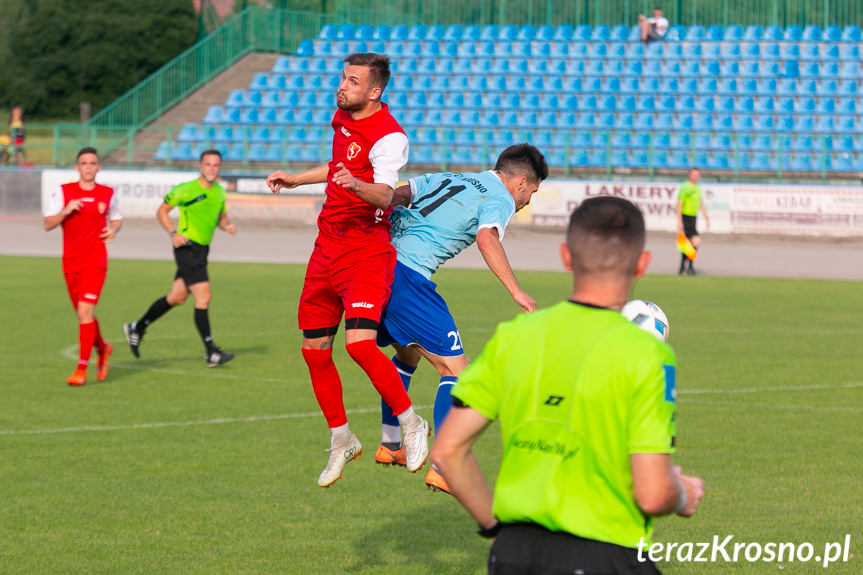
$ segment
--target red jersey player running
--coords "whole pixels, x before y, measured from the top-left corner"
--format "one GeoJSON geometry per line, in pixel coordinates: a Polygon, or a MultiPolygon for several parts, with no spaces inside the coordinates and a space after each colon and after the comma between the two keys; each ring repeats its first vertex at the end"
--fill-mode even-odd
{"type": "Polygon", "coordinates": [[[404,132],[380,99],[390,77],[389,59],[384,55],[366,53],[347,56],[337,94],[337,110],[331,123],[334,131],[332,160],[328,164],[294,174],[277,171],[269,175],[267,182],[273,192],[305,184],[326,182],[326,198],[318,219],[319,232],[308,265],[298,310],[299,326],[303,333],[302,353],[310,372],[314,392],[332,433],[329,462],[317,481],[320,486],[327,487],[339,479],[348,461],[357,459],[362,451],[361,442],[350,432],[342,396],[342,385],[332,357],[334,337],[344,313],[346,350],[367,374],[385,402],[390,406],[405,431],[406,468],[413,473],[419,470],[427,460],[429,425],[413,409],[395,366],[376,346],[376,336],[382,309],[389,297],[396,256],[389,239],[391,202],[399,171],[407,163],[408,141],[404,132]]]}
{"type": "Polygon", "coordinates": [[[77,153],[76,169],[80,177],[78,182],[65,184],[53,192],[46,204],[44,215],[44,227],[47,232],[62,224],[63,234],[63,270],[68,291],[79,320],[79,362],[76,370],[67,380],[68,385],[79,386],[86,384],[87,368],[94,344],[98,354],[97,381],[104,381],[108,373],[108,359],[114,347],[103,340],[94,311],[99,299],[106,275],[107,265],[107,252],[105,244],[113,240],[122,223],[122,217],[119,211],[117,199],[112,188],[95,183],[95,178],[100,168],[97,150],[86,146],[77,153]]]}

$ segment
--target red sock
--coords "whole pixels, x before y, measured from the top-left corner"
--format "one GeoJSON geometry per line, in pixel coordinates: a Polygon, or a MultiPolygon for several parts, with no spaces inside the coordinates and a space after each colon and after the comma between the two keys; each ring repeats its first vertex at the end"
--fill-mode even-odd
{"type": "Polygon", "coordinates": [[[313,389],[318,402],[330,428],[338,427],[347,423],[347,419],[342,396],[342,386],[338,372],[332,360],[332,349],[310,349],[302,348],[302,355],[307,364],[310,373],[313,389]]]}
{"type": "Polygon", "coordinates": [[[95,336],[97,329],[94,321],[83,324],[79,324],[79,358],[78,369],[87,369],[92,350],[94,344],[95,336]]]}
{"type": "Polygon", "coordinates": [[[100,353],[104,350],[105,342],[102,337],[99,325],[98,320],[94,318],[95,334],[94,344],[98,352],[100,353]]]}
{"type": "Polygon", "coordinates": [[[346,345],[347,352],[367,374],[384,401],[392,410],[396,416],[411,407],[411,401],[404,387],[397,369],[390,359],[377,347],[375,340],[370,339],[356,342],[346,345]]]}

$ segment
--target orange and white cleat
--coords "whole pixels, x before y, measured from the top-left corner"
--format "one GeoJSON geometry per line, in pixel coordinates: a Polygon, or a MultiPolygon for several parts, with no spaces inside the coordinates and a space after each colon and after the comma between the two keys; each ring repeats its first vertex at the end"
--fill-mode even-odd
{"type": "Polygon", "coordinates": [[[379,445],[375,457],[375,462],[382,465],[389,466],[395,465],[406,466],[406,459],[404,446],[399,447],[397,450],[392,450],[384,445],[379,445]]]}
{"type": "Polygon", "coordinates": [[[97,374],[97,381],[101,382],[105,380],[109,372],[109,365],[108,360],[114,349],[112,344],[106,342],[102,352],[98,354],[98,360],[97,365],[98,369],[97,374]]]}
{"type": "Polygon", "coordinates": [[[431,466],[426,475],[425,482],[429,490],[436,492],[443,492],[451,495],[451,491],[446,481],[440,473],[431,466]]]}
{"type": "Polygon", "coordinates": [[[87,373],[86,369],[79,368],[67,379],[67,383],[71,386],[82,386],[86,384],[87,373]]]}

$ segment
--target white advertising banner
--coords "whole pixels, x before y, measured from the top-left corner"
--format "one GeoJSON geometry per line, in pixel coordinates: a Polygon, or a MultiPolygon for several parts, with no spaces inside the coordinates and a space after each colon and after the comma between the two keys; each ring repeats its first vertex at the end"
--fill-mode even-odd
{"type": "MultiPolygon", "coordinates": [[[[531,222],[536,225],[564,226],[568,224],[569,216],[576,207],[587,198],[605,195],[625,198],[639,206],[644,214],[648,230],[655,231],[677,231],[676,207],[678,191],[681,183],[653,182],[616,182],[561,180],[550,180],[542,185],[531,201],[530,208],[531,222]]],[[[728,209],[730,188],[723,185],[702,185],[702,197],[709,215],[711,231],[729,233],[731,229],[728,209]]],[[[698,223],[703,229],[703,222],[698,223]]]]}
{"type": "MultiPolygon", "coordinates": [[[[702,197],[710,219],[709,231],[717,233],[757,233],[789,235],[863,236],[863,188],[816,186],[702,183],[702,197]]],[[[543,183],[531,202],[529,216],[520,220],[538,225],[565,226],[572,211],[586,198],[603,195],[622,197],[636,203],[644,212],[648,230],[677,232],[676,211],[677,195],[682,182],[616,182],[564,180],[551,180],[543,183]]],[[[706,230],[703,218],[699,215],[698,226],[700,231],[706,230]]]]}

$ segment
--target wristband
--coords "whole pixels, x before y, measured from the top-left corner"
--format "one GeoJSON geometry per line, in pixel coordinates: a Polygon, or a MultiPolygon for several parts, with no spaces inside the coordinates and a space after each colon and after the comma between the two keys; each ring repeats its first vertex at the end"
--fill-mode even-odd
{"type": "Polygon", "coordinates": [[[678,514],[684,510],[687,506],[688,500],[686,489],[682,482],[679,478],[675,477],[674,479],[678,486],[680,490],[680,498],[678,503],[676,507],[673,511],[674,514],[678,514]]]}
{"type": "Polygon", "coordinates": [[[498,521],[492,527],[488,528],[484,528],[480,525],[478,525],[477,533],[482,537],[490,539],[496,537],[500,531],[502,527],[502,523],[498,521]]]}
{"type": "Polygon", "coordinates": [[[172,236],[177,233],[176,230],[172,230],[167,232],[169,236],[172,236]]]}

